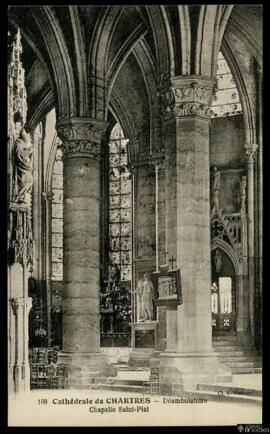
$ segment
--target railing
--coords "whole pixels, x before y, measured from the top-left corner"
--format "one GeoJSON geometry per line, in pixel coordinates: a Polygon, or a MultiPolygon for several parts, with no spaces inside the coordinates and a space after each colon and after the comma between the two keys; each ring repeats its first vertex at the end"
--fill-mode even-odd
{"type": "Polygon", "coordinates": [[[63,389],[68,387],[68,369],[65,365],[61,364],[57,364],[57,350],[48,348],[31,348],[29,351],[30,377],[30,389],[63,389]]]}

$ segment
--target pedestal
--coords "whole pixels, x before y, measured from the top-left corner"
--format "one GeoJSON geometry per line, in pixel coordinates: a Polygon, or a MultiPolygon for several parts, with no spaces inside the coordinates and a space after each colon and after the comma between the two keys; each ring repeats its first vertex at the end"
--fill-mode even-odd
{"type": "Polygon", "coordinates": [[[131,329],[131,338],[132,350],[129,356],[129,365],[139,367],[149,367],[149,363],[150,359],[154,356],[155,350],[157,346],[157,333],[158,321],[148,321],[144,322],[130,323],[131,329]]]}
{"type": "Polygon", "coordinates": [[[115,368],[108,363],[107,355],[102,352],[89,352],[81,353],[75,352],[69,351],[71,352],[62,352],[58,354],[58,358],[57,363],[65,365],[67,369],[68,375],[68,381],[67,379],[68,388],[78,388],[89,387],[95,379],[99,377],[110,376],[116,376],[117,372],[115,368]]]}
{"type": "Polygon", "coordinates": [[[232,380],[231,369],[220,364],[215,353],[198,353],[200,352],[192,353],[163,352],[159,354],[159,359],[152,359],[150,362],[150,368],[159,368],[160,390],[160,394],[176,394],[182,391],[196,390],[198,384],[202,383],[225,382],[229,382],[232,380]]]}

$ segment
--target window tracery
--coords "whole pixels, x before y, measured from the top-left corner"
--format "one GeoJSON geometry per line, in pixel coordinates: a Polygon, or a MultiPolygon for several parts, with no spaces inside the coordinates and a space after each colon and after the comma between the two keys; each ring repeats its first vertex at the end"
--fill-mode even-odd
{"type": "Polygon", "coordinates": [[[242,106],[240,100],[238,91],[233,77],[230,69],[226,60],[221,52],[219,52],[217,64],[217,86],[216,97],[212,104],[211,109],[213,113],[211,117],[213,118],[218,117],[223,117],[236,115],[242,113],[242,106]]]}

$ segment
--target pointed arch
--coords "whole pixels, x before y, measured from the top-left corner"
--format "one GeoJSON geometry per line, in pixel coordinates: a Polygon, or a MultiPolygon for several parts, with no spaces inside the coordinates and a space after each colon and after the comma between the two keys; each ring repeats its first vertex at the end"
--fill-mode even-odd
{"type": "Polygon", "coordinates": [[[211,251],[216,250],[214,249],[218,248],[227,254],[233,265],[235,270],[235,275],[238,275],[240,272],[239,261],[233,249],[227,242],[222,239],[218,238],[214,238],[211,242],[211,251]]]}
{"type": "Polygon", "coordinates": [[[61,28],[50,6],[39,7],[33,8],[33,15],[43,38],[52,66],[56,86],[57,96],[57,109],[59,118],[68,116],[69,117],[76,115],[76,102],[75,85],[72,66],[61,28]]]}
{"type": "Polygon", "coordinates": [[[88,66],[90,85],[89,83],[90,93],[90,113],[91,117],[101,119],[105,118],[106,104],[106,71],[107,55],[114,28],[119,17],[122,6],[107,6],[105,10],[100,14],[95,26],[88,57],[88,66]]]}
{"type": "Polygon", "coordinates": [[[157,62],[157,73],[159,78],[164,74],[170,74],[172,68],[171,64],[173,61],[173,49],[171,43],[171,39],[170,30],[168,19],[166,14],[161,6],[153,5],[149,6],[147,5],[145,6],[148,16],[155,45],[156,54],[157,62]]]}
{"type": "Polygon", "coordinates": [[[87,81],[88,83],[87,76],[86,51],[83,37],[82,32],[80,20],[78,12],[78,7],[75,5],[71,6],[68,6],[72,27],[74,44],[75,46],[75,52],[77,71],[78,76],[77,77],[79,90],[78,99],[78,115],[83,117],[89,115],[88,94],[87,81]]]}
{"type": "Polygon", "coordinates": [[[226,25],[233,7],[233,5],[201,5],[198,22],[196,46],[195,53],[195,74],[210,77],[215,77],[216,71],[217,58],[226,25]]]}
{"type": "Polygon", "coordinates": [[[191,72],[191,58],[190,60],[191,52],[191,35],[190,20],[189,13],[187,5],[179,5],[178,8],[179,17],[180,25],[181,40],[182,60],[182,75],[189,75],[191,72]]]}

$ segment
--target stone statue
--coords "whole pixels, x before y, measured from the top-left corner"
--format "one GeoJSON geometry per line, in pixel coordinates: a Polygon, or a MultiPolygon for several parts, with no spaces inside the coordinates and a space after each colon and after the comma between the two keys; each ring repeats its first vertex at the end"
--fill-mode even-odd
{"type": "Polygon", "coordinates": [[[111,267],[109,275],[109,286],[110,290],[112,290],[116,288],[119,284],[120,280],[120,270],[116,264],[113,264],[111,267]]]}
{"type": "Polygon", "coordinates": [[[154,295],[154,287],[147,273],[145,273],[143,279],[139,279],[136,291],[138,296],[139,321],[150,321],[154,319],[153,305],[154,295]]]}
{"type": "Polygon", "coordinates": [[[220,273],[222,266],[222,258],[221,253],[219,249],[216,249],[215,252],[214,256],[215,268],[217,273],[220,273]]]}
{"type": "Polygon", "coordinates": [[[246,176],[244,176],[242,177],[241,188],[241,212],[245,212],[246,200],[246,191],[247,181],[246,176]]]}
{"type": "Polygon", "coordinates": [[[220,173],[217,168],[218,167],[214,167],[213,170],[213,190],[220,190],[220,173]]]}
{"type": "Polygon", "coordinates": [[[218,167],[214,167],[213,170],[213,180],[212,187],[214,204],[215,204],[218,209],[219,201],[220,182],[221,177],[220,173],[217,168],[218,167]]]}
{"type": "Polygon", "coordinates": [[[31,195],[33,183],[33,174],[32,176],[33,166],[32,157],[33,147],[30,136],[23,128],[20,132],[19,136],[15,142],[14,149],[15,180],[14,197],[14,202],[23,203],[30,205],[31,201],[31,195]]]}

